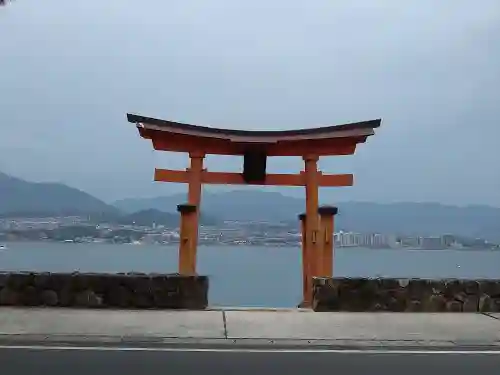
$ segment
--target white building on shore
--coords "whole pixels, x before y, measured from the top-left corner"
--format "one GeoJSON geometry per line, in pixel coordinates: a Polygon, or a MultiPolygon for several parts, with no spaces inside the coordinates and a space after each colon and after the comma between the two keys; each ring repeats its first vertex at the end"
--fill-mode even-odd
{"type": "Polygon", "coordinates": [[[335,244],[340,247],[364,247],[387,248],[392,248],[397,246],[396,240],[395,236],[388,235],[375,233],[366,234],[351,232],[344,232],[340,231],[334,235],[335,240],[335,244]]]}

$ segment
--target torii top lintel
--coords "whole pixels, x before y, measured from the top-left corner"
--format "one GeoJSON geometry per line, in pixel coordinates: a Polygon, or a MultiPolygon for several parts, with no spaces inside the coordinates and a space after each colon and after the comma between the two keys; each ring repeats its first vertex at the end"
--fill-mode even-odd
{"type": "Polygon", "coordinates": [[[231,155],[243,155],[247,152],[252,151],[263,152],[269,156],[302,156],[310,154],[320,155],[349,155],[354,153],[357,144],[365,142],[368,137],[375,134],[374,130],[380,126],[381,119],[347,124],[306,129],[279,131],[256,131],[232,130],[193,125],[152,118],[131,114],[127,114],[128,121],[136,124],[140,135],[146,139],[151,139],[155,150],[181,152],[202,152],[208,154],[231,155]]]}

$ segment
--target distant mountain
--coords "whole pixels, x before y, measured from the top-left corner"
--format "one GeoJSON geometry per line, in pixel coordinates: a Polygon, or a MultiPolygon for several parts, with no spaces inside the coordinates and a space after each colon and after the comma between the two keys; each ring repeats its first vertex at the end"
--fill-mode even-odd
{"type": "MultiPolygon", "coordinates": [[[[299,199],[285,196],[279,193],[254,191],[236,191],[238,190],[224,193],[203,193],[201,211],[222,220],[254,220],[287,221],[296,217],[304,208],[304,203],[299,199]]],[[[186,194],[177,194],[175,195],[141,199],[137,198],[125,199],[114,202],[113,205],[124,212],[132,212],[151,208],[155,208],[170,212],[175,212],[177,205],[186,202],[186,194]]]]}
{"type": "MultiPolygon", "coordinates": [[[[88,216],[97,221],[129,223],[135,222],[150,226],[153,222],[169,226],[177,226],[179,222],[179,215],[176,211],[177,205],[186,201],[186,194],[144,199],[125,199],[110,205],[80,190],[56,183],[34,183],[0,173],[0,216],[23,216],[42,217],[67,215],[88,216]]],[[[365,232],[424,235],[443,234],[447,233],[475,238],[479,237],[500,243],[500,208],[484,206],[472,206],[460,207],[431,203],[403,203],[383,204],[364,202],[342,202],[337,204],[339,211],[336,222],[337,229],[365,232]]],[[[218,220],[228,220],[286,222],[298,226],[297,215],[305,210],[305,200],[287,196],[274,192],[252,191],[231,191],[222,193],[203,193],[201,224],[211,225],[218,220]]]]}
{"type": "Polygon", "coordinates": [[[185,203],[186,199],[186,194],[177,194],[175,195],[158,197],[150,198],[129,198],[116,201],[111,204],[123,212],[127,213],[131,213],[135,212],[154,208],[166,212],[177,212],[177,205],[185,203]]]}
{"type": "MultiPolygon", "coordinates": [[[[169,227],[177,227],[180,223],[180,214],[176,213],[160,211],[156,209],[145,209],[127,215],[123,215],[114,221],[120,224],[130,225],[132,224],[151,227],[153,224],[162,225],[169,227]]],[[[216,224],[216,220],[201,214],[200,224],[205,225],[212,225],[216,224]]]]}
{"type": "Polygon", "coordinates": [[[16,178],[0,172],[0,216],[29,216],[36,217],[62,215],[80,215],[100,217],[113,217],[120,214],[118,209],[80,190],[57,183],[35,183],[16,178]]]}
{"type": "MultiPolygon", "coordinates": [[[[16,178],[0,172],[0,217],[16,216],[21,217],[79,216],[89,217],[96,222],[109,222],[121,224],[134,224],[146,226],[150,226],[154,223],[171,227],[179,226],[180,214],[176,212],[176,206],[183,201],[178,199],[174,205],[163,206],[159,209],[153,205],[148,207],[141,205],[131,205],[131,209],[123,210],[108,204],[80,190],[56,183],[35,183],[16,178]]],[[[218,222],[214,217],[202,214],[199,222],[204,225],[213,225],[218,222]]]]}
{"type": "MultiPolygon", "coordinates": [[[[500,241],[500,208],[484,206],[471,206],[461,207],[445,205],[434,203],[403,203],[383,204],[364,202],[343,202],[335,204],[339,207],[339,214],[336,221],[338,229],[367,232],[425,235],[442,234],[447,233],[472,237],[480,237],[494,241],[500,241]]],[[[297,223],[297,215],[305,210],[305,200],[287,196],[274,192],[250,191],[232,191],[218,194],[208,193],[203,193],[201,210],[222,220],[254,220],[281,221],[297,223]]],[[[176,205],[185,201],[185,194],[143,199],[127,199],[115,202],[115,206],[124,211],[134,211],[151,208],[161,208],[162,210],[174,212],[176,205]]],[[[334,202],[322,202],[329,205],[334,202]]]]}
{"type": "Polygon", "coordinates": [[[395,233],[421,235],[446,234],[446,233],[475,238],[483,238],[495,241],[500,241],[500,209],[486,206],[467,206],[463,207],[444,205],[437,203],[404,203],[382,204],[363,202],[338,203],[339,213],[338,220],[340,225],[348,229],[352,228],[359,231],[374,231],[382,233],[395,233]]]}

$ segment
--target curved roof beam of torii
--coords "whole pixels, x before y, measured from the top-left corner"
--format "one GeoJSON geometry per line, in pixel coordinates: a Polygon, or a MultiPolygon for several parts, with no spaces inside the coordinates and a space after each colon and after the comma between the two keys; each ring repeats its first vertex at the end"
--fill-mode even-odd
{"type": "Polygon", "coordinates": [[[250,150],[259,148],[270,156],[299,156],[309,153],[316,153],[320,155],[348,155],[354,153],[357,143],[364,143],[368,137],[375,134],[375,128],[380,127],[381,119],[354,123],[305,129],[277,131],[255,131],[223,129],[186,124],[131,114],[127,114],[128,121],[137,125],[140,134],[143,138],[151,139],[156,150],[184,152],[191,152],[197,150],[203,150],[208,154],[240,155],[250,150]]]}
{"type": "Polygon", "coordinates": [[[129,122],[137,124],[147,129],[162,131],[172,133],[212,138],[226,139],[230,140],[237,139],[238,142],[258,139],[271,141],[276,140],[280,141],[302,139],[337,138],[353,136],[367,136],[374,135],[374,129],[379,127],[381,123],[381,119],[346,124],[294,130],[270,131],[257,131],[226,129],[194,125],[153,118],[132,114],[127,114],[127,118],[129,122]]]}

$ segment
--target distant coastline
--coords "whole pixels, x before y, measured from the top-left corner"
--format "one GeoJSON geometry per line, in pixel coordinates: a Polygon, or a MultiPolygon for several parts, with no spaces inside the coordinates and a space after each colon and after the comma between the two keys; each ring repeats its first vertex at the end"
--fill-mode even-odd
{"type": "MultiPolygon", "coordinates": [[[[69,240],[63,241],[49,240],[45,239],[31,240],[20,239],[18,240],[6,240],[0,242],[0,250],[5,250],[9,249],[9,244],[41,244],[45,245],[50,244],[65,245],[69,246],[76,245],[122,245],[128,247],[137,247],[139,248],[149,246],[174,248],[178,248],[178,242],[161,243],[131,242],[91,241],[73,241],[69,240]]],[[[500,248],[429,248],[407,247],[374,247],[352,246],[342,246],[336,245],[333,249],[341,249],[347,251],[351,250],[355,251],[359,250],[378,251],[393,251],[395,252],[408,251],[412,252],[417,251],[431,252],[436,251],[453,251],[466,252],[489,251],[500,251],[500,248]]],[[[246,243],[201,243],[197,246],[201,247],[238,248],[256,248],[283,249],[300,248],[302,244],[284,243],[276,243],[268,244],[262,243],[258,244],[246,243]]]]}

